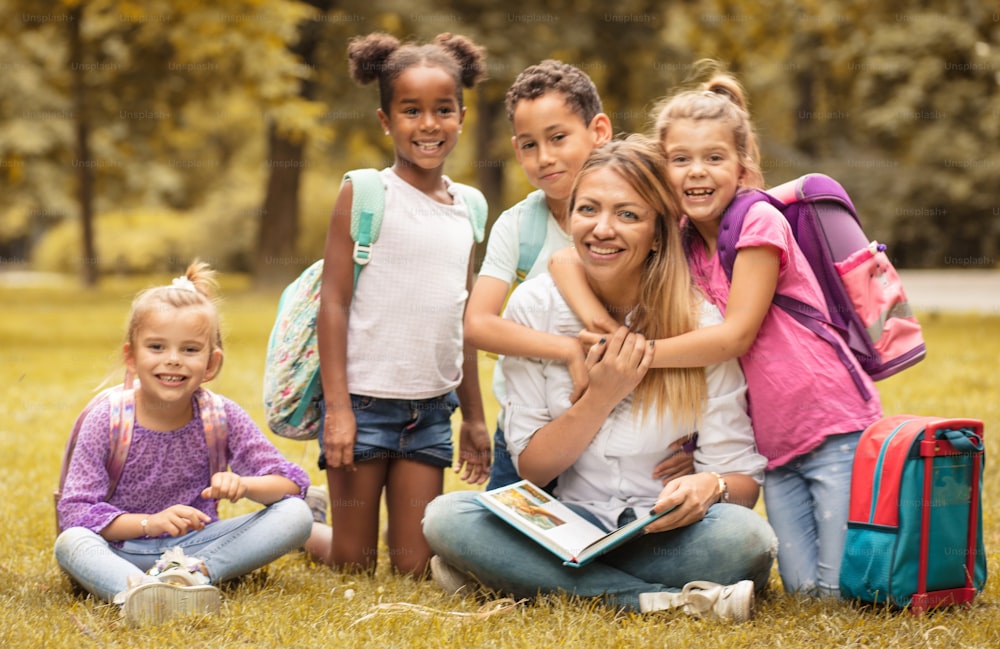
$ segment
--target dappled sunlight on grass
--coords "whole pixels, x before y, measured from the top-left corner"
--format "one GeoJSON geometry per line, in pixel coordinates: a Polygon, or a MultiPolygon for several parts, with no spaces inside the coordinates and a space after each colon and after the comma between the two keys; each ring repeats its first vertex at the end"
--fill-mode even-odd
{"type": "MultiPolygon", "coordinates": [[[[293,553],[244,579],[224,586],[224,612],[215,618],[182,620],[155,630],[128,628],[120,621],[117,609],[77,594],[53,561],[54,516],[51,496],[69,427],[96,387],[111,373],[117,380],[124,321],[134,291],[169,279],[110,280],[99,290],[83,291],[71,286],[32,289],[0,287],[0,302],[6,309],[0,324],[0,377],[5,392],[0,404],[0,487],[5,497],[0,502],[0,647],[151,646],[172,647],[210,646],[299,647],[681,647],[994,647],[1000,644],[1000,622],[997,617],[1000,534],[1000,479],[987,463],[984,499],[985,537],[992,579],[971,609],[938,611],[919,618],[883,609],[864,609],[843,603],[791,597],[782,593],[776,575],[752,623],[734,626],[668,613],[645,616],[622,613],[591,602],[551,596],[486,619],[454,616],[449,612],[476,613],[490,594],[462,599],[447,596],[431,583],[391,575],[384,546],[376,575],[341,574],[314,564],[303,553],[293,553]],[[377,606],[397,602],[424,605],[433,611],[393,610],[377,606]]],[[[929,351],[927,361],[879,385],[887,414],[907,413],[984,419],[988,450],[1000,425],[1000,317],[922,315],[929,351]]],[[[251,292],[245,277],[222,277],[226,362],[213,388],[241,403],[258,423],[263,423],[261,390],[264,350],[274,316],[277,294],[251,292]]],[[[307,469],[315,482],[326,483],[316,466],[317,445],[271,437],[287,456],[307,469]]],[[[495,425],[496,405],[490,394],[492,362],[483,355],[480,376],[491,434],[495,425]]],[[[472,488],[447,471],[446,490],[472,488]]],[[[252,504],[222,505],[224,515],[243,512],[252,504]]]]}

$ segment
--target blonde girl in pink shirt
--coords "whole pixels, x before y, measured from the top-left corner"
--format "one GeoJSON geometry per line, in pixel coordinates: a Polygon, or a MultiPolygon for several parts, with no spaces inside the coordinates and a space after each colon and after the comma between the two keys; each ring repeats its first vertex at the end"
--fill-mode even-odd
{"type": "MultiPolygon", "coordinates": [[[[778,568],[786,591],[838,596],[840,563],[845,535],[854,451],[862,430],[882,416],[877,389],[858,366],[870,398],[863,398],[833,347],[771,304],[775,293],[790,295],[827,313],[821,290],[784,217],[770,204],[757,203],[745,216],[730,283],[715,252],[722,214],[741,189],[763,187],[758,148],[742,88],[733,77],[714,68],[708,81],[664,99],[657,111],[656,134],[668,160],[666,181],[684,211],[682,226],[693,281],[724,314],[724,323],[655,342],[654,367],[706,366],[738,356],[747,379],[750,411],[759,452],[768,459],[763,492],[768,518],[779,539],[778,568]]],[[[593,330],[606,331],[609,316],[588,299],[569,302],[593,330]]],[[[581,273],[564,250],[549,263],[557,284],[578,283],[581,273]]],[[[580,296],[580,289],[562,291],[567,295],[580,296]]]]}

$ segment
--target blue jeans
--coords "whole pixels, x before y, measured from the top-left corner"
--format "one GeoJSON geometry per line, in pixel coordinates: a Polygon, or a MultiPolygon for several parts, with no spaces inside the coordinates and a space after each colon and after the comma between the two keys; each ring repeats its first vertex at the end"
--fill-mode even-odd
{"type": "Polygon", "coordinates": [[[829,436],[820,446],[782,466],[766,472],[763,490],[767,516],[779,540],[778,569],[786,592],[839,596],[839,576],[846,532],[850,498],[852,466],[861,431],[829,436]]]}
{"type": "MultiPolygon", "coordinates": [[[[452,467],[454,454],[451,419],[453,412],[460,406],[455,391],[440,396],[417,400],[379,398],[354,394],[350,396],[356,424],[356,439],[354,449],[354,461],[359,462],[374,459],[409,459],[442,468],[452,467]]],[[[327,469],[323,445],[323,431],[318,435],[319,451],[318,466],[322,471],[327,469]]],[[[321,408],[321,416],[325,418],[325,403],[321,408]]]]}
{"type": "Polygon", "coordinates": [[[490,490],[506,486],[521,479],[513,463],[507,447],[504,432],[498,424],[494,436],[493,460],[490,469],[490,477],[485,489],[490,490]]]}
{"type": "Polygon", "coordinates": [[[612,606],[639,609],[639,593],[679,590],[690,581],[705,580],[726,584],[751,579],[759,591],[766,586],[774,559],[776,539],[767,522],[751,510],[737,505],[719,504],[712,507],[702,521],[677,530],[640,536],[581,569],[564,566],[559,558],[510,526],[477,502],[473,491],[456,491],[439,496],[427,506],[423,526],[424,534],[434,552],[460,570],[472,573],[486,586],[516,597],[533,597],[539,593],[563,592],[583,597],[599,597],[612,606]]]}
{"type": "MultiPolygon", "coordinates": [[[[504,431],[498,425],[494,435],[493,460],[490,469],[490,476],[485,490],[495,489],[515,483],[521,479],[514,465],[509,451],[507,448],[504,431]]],[[[557,477],[543,488],[551,494],[557,483],[557,477]]]]}
{"type": "Polygon", "coordinates": [[[186,555],[203,559],[213,584],[244,575],[303,545],[311,532],[313,520],[309,508],[301,498],[286,498],[256,512],[211,523],[202,530],[192,532],[180,537],[142,538],[125,541],[120,548],[113,546],[98,534],[84,527],[69,528],[57,537],[54,550],[57,563],[85,589],[96,597],[110,602],[117,593],[126,590],[128,577],[132,575],[140,576],[154,565],[165,550],[180,546],[186,555]]]}

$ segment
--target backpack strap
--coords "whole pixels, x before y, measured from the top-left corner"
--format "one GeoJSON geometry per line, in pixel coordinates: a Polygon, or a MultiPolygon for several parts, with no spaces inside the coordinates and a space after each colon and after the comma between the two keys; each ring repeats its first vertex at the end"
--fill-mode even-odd
{"type": "MultiPolygon", "coordinates": [[[[127,389],[115,389],[109,394],[110,406],[109,456],[107,467],[109,478],[109,487],[106,499],[110,499],[117,487],[122,475],[132,439],[135,420],[135,388],[127,389]]],[[[205,388],[200,388],[195,392],[208,450],[210,475],[225,470],[228,464],[227,448],[228,424],[223,401],[221,397],[205,388]]]]}
{"type": "Polygon", "coordinates": [[[855,363],[852,362],[848,352],[838,339],[827,327],[839,330],[840,328],[821,312],[812,306],[789,296],[776,293],[771,302],[781,308],[801,325],[812,332],[833,347],[837,355],[862,397],[866,401],[870,400],[871,396],[855,363]]]}
{"type": "Polygon", "coordinates": [[[385,190],[379,170],[372,168],[352,170],[344,174],[344,180],[351,180],[353,188],[350,233],[352,239],[355,243],[352,257],[354,262],[354,281],[355,287],[362,268],[370,262],[372,247],[379,235],[384,211],[385,190]]]}
{"type": "Polygon", "coordinates": [[[125,388],[131,376],[126,375],[126,382],[118,389],[114,390],[109,394],[110,414],[109,441],[109,452],[107,464],[109,483],[106,500],[109,500],[115,491],[122,475],[132,439],[135,420],[135,387],[125,388]]]}
{"type": "Polygon", "coordinates": [[[535,190],[525,199],[525,209],[519,224],[519,255],[514,287],[524,281],[537,259],[544,244],[549,214],[549,210],[543,190],[535,190]]]}
{"type": "Polygon", "coordinates": [[[732,282],[732,274],[736,256],[738,251],[736,245],[740,237],[745,217],[752,205],[762,201],[770,203],[780,211],[785,207],[784,203],[765,192],[757,189],[741,190],[734,198],[724,212],[721,219],[717,241],[717,248],[719,259],[728,279],[732,282]]]}
{"type": "Polygon", "coordinates": [[[488,205],[484,195],[477,189],[471,186],[459,183],[453,183],[457,190],[462,196],[468,211],[468,216],[472,227],[475,240],[478,244],[483,241],[485,234],[485,229],[488,213],[488,205]]]}
{"type": "Polygon", "coordinates": [[[209,467],[210,475],[226,470],[228,463],[228,422],[224,402],[221,396],[203,387],[197,390],[195,394],[197,401],[203,426],[209,458],[209,467]]]}
{"type": "MultiPolygon", "coordinates": [[[[83,423],[91,412],[110,398],[111,393],[121,389],[120,385],[104,390],[92,398],[80,413],[75,421],[64,450],[63,460],[61,465],[58,488],[54,495],[57,505],[65,484],[69,466],[83,423]]],[[[111,443],[115,444],[115,438],[111,437],[111,443]]]]}
{"type": "MultiPolygon", "coordinates": [[[[351,180],[353,187],[350,233],[355,243],[352,257],[355,263],[354,272],[355,288],[362,268],[370,262],[373,244],[377,241],[382,223],[385,203],[385,187],[379,170],[371,168],[353,170],[345,173],[344,180],[351,180]]],[[[470,223],[477,243],[484,239],[488,208],[486,199],[478,189],[459,183],[453,183],[463,198],[468,210],[470,223]]]]}
{"type": "MultiPolygon", "coordinates": [[[[103,390],[86,405],[75,421],[66,445],[60,471],[58,488],[53,494],[56,507],[56,527],[58,532],[62,531],[58,514],[58,504],[61,498],[71,461],[82,425],[90,413],[105,402],[109,403],[109,452],[106,467],[110,483],[104,500],[110,500],[121,479],[131,443],[135,424],[135,388],[124,389],[124,385],[134,381],[128,372],[124,384],[103,390]]],[[[228,424],[223,399],[218,395],[201,387],[196,393],[208,447],[210,474],[224,471],[228,465],[227,439],[228,435],[228,424]]]]}

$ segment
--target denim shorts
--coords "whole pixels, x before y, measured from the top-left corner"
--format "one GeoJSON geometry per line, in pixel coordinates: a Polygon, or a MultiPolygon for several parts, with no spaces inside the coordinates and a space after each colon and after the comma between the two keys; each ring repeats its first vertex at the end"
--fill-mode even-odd
{"type": "MultiPolygon", "coordinates": [[[[354,462],[376,459],[408,459],[444,468],[452,466],[454,449],[451,416],[459,404],[457,397],[453,391],[441,396],[419,400],[389,399],[350,394],[357,427],[357,435],[354,450],[354,462]]],[[[323,433],[318,436],[320,448],[318,465],[321,470],[327,469],[323,449],[323,433]]]]}

